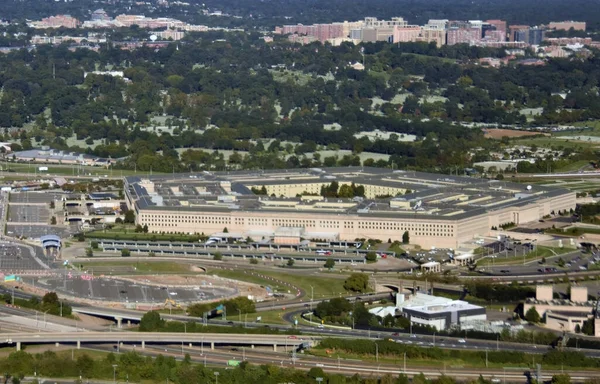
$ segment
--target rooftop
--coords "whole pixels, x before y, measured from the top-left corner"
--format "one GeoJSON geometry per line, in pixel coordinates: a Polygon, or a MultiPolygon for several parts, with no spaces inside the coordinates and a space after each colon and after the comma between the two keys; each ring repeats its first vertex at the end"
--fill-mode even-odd
{"type": "Polygon", "coordinates": [[[126,178],[127,191],[140,209],[160,210],[226,212],[233,211],[296,212],[357,215],[365,218],[376,217],[461,220],[510,206],[524,206],[535,203],[537,200],[572,193],[565,189],[535,185],[529,186],[522,184],[476,178],[367,167],[339,167],[284,170],[240,171],[216,173],[206,172],[199,173],[149,176],[131,176],[126,178]],[[410,190],[410,193],[394,197],[370,198],[361,197],[347,198],[326,198],[314,196],[283,196],[285,189],[277,186],[292,185],[301,189],[310,185],[325,185],[337,180],[339,185],[352,184],[372,187],[385,193],[390,187],[394,190],[410,190]],[[281,196],[255,195],[250,188],[273,187],[281,196]]]}

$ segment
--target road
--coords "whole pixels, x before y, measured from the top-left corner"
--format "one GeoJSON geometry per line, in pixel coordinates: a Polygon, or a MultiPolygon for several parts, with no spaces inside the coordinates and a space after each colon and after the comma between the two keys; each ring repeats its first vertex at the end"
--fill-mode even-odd
{"type": "MultiPolygon", "coordinates": [[[[438,377],[444,375],[459,379],[471,380],[476,379],[481,375],[487,379],[501,379],[511,382],[528,382],[525,373],[532,371],[527,367],[487,368],[462,368],[450,366],[443,364],[436,368],[425,365],[420,365],[400,356],[391,363],[389,359],[379,362],[375,355],[365,360],[339,358],[333,354],[330,358],[297,353],[274,352],[263,350],[254,350],[247,348],[219,349],[211,350],[207,348],[190,348],[178,345],[148,346],[144,350],[130,346],[122,346],[118,352],[130,351],[134,350],[139,353],[150,356],[171,356],[178,360],[182,360],[187,353],[192,361],[208,367],[226,367],[228,360],[247,361],[254,364],[269,364],[306,371],[314,367],[319,367],[330,373],[340,373],[346,375],[359,374],[365,376],[373,376],[380,377],[386,374],[390,374],[394,376],[401,374],[412,376],[423,373],[429,378],[438,377]]],[[[563,372],[570,374],[572,381],[581,382],[597,376],[597,372],[575,371],[566,370],[562,371],[542,369],[542,380],[550,380],[552,376],[563,372]]],[[[104,346],[90,346],[93,350],[111,350],[104,346]]]]}
{"type": "Polygon", "coordinates": [[[287,335],[258,334],[254,335],[249,334],[197,333],[137,332],[105,332],[90,331],[86,332],[57,332],[35,333],[16,333],[6,334],[0,339],[0,343],[8,345],[16,344],[18,351],[22,344],[79,343],[110,343],[129,343],[133,344],[150,343],[158,344],[163,343],[167,344],[182,343],[209,345],[235,345],[258,346],[271,346],[276,350],[278,346],[298,346],[303,343],[313,343],[320,338],[315,336],[299,338],[291,338],[287,335]]]}

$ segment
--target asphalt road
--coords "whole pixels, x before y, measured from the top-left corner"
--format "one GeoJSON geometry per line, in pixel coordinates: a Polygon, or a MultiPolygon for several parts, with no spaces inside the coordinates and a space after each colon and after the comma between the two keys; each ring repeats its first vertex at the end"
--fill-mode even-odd
{"type": "MultiPolygon", "coordinates": [[[[506,276],[539,275],[543,275],[547,272],[540,272],[540,269],[551,268],[556,268],[558,272],[562,273],[571,272],[581,272],[585,270],[579,267],[589,268],[590,255],[583,255],[579,249],[565,254],[557,256],[547,257],[545,264],[541,264],[537,261],[527,261],[523,264],[502,265],[502,256],[493,260],[499,265],[490,265],[476,269],[485,274],[490,274],[506,276]],[[571,264],[570,266],[560,267],[555,262],[561,257],[567,264],[571,264]]],[[[512,256],[509,252],[509,257],[512,256]]]]}

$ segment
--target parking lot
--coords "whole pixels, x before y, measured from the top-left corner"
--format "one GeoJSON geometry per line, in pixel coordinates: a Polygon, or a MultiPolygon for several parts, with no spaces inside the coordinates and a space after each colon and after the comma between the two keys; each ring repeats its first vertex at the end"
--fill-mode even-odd
{"type": "Polygon", "coordinates": [[[237,294],[237,290],[233,288],[216,288],[209,284],[203,284],[199,286],[187,288],[147,285],[117,279],[97,278],[86,274],[80,275],[70,271],[64,273],[62,277],[47,279],[41,279],[36,282],[36,286],[43,287],[53,291],[81,298],[128,303],[153,303],[157,304],[164,303],[168,300],[172,300],[176,302],[191,302],[218,299],[237,294]]]}
{"type": "Polygon", "coordinates": [[[43,268],[31,255],[29,250],[25,247],[9,243],[0,243],[0,271],[7,272],[22,270],[38,270],[43,268]]]}
{"type": "Polygon", "coordinates": [[[66,236],[77,231],[77,227],[62,227],[47,225],[43,225],[27,224],[21,225],[7,224],[7,235],[13,237],[39,238],[44,235],[57,235],[62,238],[68,237],[66,236]]]}
{"type": "Polygon", "coordinates": [[[44,191],[46,192],[29,192],[11,193],[10,196],[9,202],[14,203],[38,203],[36,204],[44,203],[48,203],[48,204],[52,201],[60,200],[64,193],[60,192],[59,193],[44,191]]]}
{"type": "Polygon", "coordinates": [[[9,207],[9,211],[8,222],[33,223],[41,223],[48,224],[50,220],[50,214],[49,210],[47,206],[33,205],[15,205],[11,204],[9,207]]]}

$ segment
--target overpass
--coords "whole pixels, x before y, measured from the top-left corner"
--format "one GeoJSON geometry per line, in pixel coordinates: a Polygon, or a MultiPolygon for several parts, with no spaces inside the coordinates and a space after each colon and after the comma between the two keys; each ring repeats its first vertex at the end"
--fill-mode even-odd
{"type": "Polygon", "coordinates": [[[247,346],[253,349],[256,346],[268,346],[277,351],[278,346],[295,347],[297,348],[306,343],[312,345],[320,338],[316,337],[302,337],[302,339],[288,335],[270,335],[266,334],[250,335],[246,334],[200,333],[174,333],[152,332],[56,332],[52,333],[13,333],[3,335],[0,341],[1,345],[15,345],[17,350],[21,350],[23,344],[58,344],[63,343],[76,344],[77,348],[81,348],[81,344],[121,344],[126,343],[139,344],[143,350],[146,343],[161,344],[181,344],[186,343],[190,347],[195,344],[204,346],[205,342],[212,350],[217,345],[230,345],[247,346]]]}

